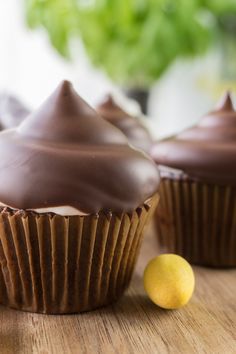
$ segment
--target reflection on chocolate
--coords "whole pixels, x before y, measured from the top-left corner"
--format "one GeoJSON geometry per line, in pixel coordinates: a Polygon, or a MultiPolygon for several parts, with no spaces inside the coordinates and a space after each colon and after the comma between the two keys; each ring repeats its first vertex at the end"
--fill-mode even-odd
{"type": "Polygon", "coordinates": [[[152,139],[148,131],[145,126],[141,123],[139,119],[131,116],[127,113],[120,107],[117,105],[111,95],[108,95],[105,99],[97,108],[97,112],[104,118],[112,124],[121,130],[126,136],[131,144],[135,147],[149,153],[152,143],[152,139]]]}
{"type": "Polygon", "coordinates": [[[18,126],[29,113],[29,110],[15,97],[11,95],[5,94],[1,94],[0,97],[0,130],[11,128],[18,126]]]}
{"type": "Polygon", "coordinates": [[[128,145],[126,137],[117,129],[100,117],[74,90],[70,82],[64,81],[37,111],[28,116],[18,128],[5,131],[0,134],[0,201],[16,209],[33,209],[66,205],[74,207],[84,212],[95,213],[101,210],[111,210],[116,212],[133,210],[156,192],[159,181],[159,176],[155,164],[141,152],[133,149],[128,145]]]}
{"type": "Polygon", "coordinates": [[[233,107],[230,94],[226,93],[223,99],[217,109],[204,116],[197,125],[175,136],[156,143],[152,150],[151,154],[157,164],[166,166],[182,170],[190,176],[196,179],[201,180],[218,183],[236,185],[236,112],[233,107]]]}

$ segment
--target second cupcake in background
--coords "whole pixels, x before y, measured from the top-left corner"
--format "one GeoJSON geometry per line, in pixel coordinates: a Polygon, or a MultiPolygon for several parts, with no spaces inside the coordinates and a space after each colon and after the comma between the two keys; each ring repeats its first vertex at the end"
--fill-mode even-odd
{"type": "Polygon", "coordinates": [[[0,130],[3,130],[15,127],[19,125],[26,117],[31,112],[26,107],[19,99],[12,95],[2,93],[1,95],[0,93],[0,130]]]}
{"type": "Polygon", "coordinates": [[[98,105],[96,109],[99,114],[110,123],[112,124],[122,131],[128,139],[129,143],[136,148],[141,150],[149,154],[153,141],[153,140],[148,130],[141,121],[138,117],[132,116],[126,112],[116,103],[114,99],[111,95],[107,95],[103,102],[98,105]]]}
{"type": "Polygon", "coordinates": [[[66,81],[61,83],[57,89],[42,105],[39,109],[30,115],[16,129],[10,129],[0,133],[0,303],[21,310],[56,314],[78,312],[91,310],[112,302],[119,298],[129,284],[138,254],[142,238],[143,228],[155,209],[158,199],[156,194],[159,182],[159,177],[155,163],[141,152],[132,148],[123,134],[102,118],[75,92],[71,84],[66,81]]]}
{"type": "Polygon", "coordinates": [[[158,238],[165,250],[181,255],[191,262],[202,265],[229,267],[236,266],[236,114],[229,94],[226,94],[219,107],[202,118],[197,125],[175,136],[156,143],[152,150],[152,156],[160,168],[161,177],[160,196],[160,202],[156,216],[158,238]]]}

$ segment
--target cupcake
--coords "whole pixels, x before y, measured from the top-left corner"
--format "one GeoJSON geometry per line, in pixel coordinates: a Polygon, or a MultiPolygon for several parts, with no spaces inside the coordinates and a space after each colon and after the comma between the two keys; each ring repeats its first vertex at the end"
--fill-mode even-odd
{"type": "Polygon", "coordinates": [[[17,128],[4,131],[0,135],[0,271],[0,303],[16,309],[51,314],[74,313],[91,310],[110,303],[119,298],[129,283],[139,250],[143,229],[155,208],[158,200],[156,193],[159,181],[159,176],[155,164],[141,152],[130,147],[125,136],[117,129],[104,120],[78,96],[69,82],[64,81],[40,108],[25,119],[17,128]]]}
{"type": "Polygon", "coordinates": [[[162,247],[169,252],[180,254],[193,264],[221,267],[229,267],[236,266],[236,114],[229,94],[227,93],[217,109],[204,116],[197,125],[177,135],[156,144],[150,153],[160,168],[161,182],[159,193],[161,202],[158,208],[156,217],[158,238],[162,247]]]}
{"type": "Polygon", "coordinates": [[[3,130],[15,127],[19,125],[23,120],[30,112],[29,111],[24,104],[15,97],[11,95],[5,94],[1,94],[0,97],[0,130],[3,130]]]}
{"type": "Polygon", "coordinates": [[[105,119],[122,131],[128,139],[129,143],[136,148],[141,150],[147,153],[149,153],[153,142],[152,138],[146,127],[142,123],[140,119],[132,116],[125,112],[122,108],[118,106],[110,94],[105,99],[97,108],[97,112],[105,119]]]}

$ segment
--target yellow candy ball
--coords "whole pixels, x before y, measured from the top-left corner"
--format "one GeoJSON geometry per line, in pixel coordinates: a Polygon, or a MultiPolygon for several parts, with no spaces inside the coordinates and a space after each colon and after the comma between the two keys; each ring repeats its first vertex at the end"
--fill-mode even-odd
{"type": "Polygon", "coordinates": [[[144,283],[144,287],[147,294],[152,301],[159,306],[165,309],[176,309],[181,307],[188,303],[193,293],[195,284],[195,278],[191,265],[183,258],[174,254],[163,254],[149,261],[145,269],[143,279],[144,283]]]}

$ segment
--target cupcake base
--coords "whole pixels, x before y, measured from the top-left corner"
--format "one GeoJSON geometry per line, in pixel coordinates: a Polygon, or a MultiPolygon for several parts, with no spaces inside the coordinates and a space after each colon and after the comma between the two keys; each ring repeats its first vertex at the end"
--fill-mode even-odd
{"type": "Polygon", "coordinates": [[[158,237],[160,245],[165,251],[178,254],[184,257],[191,263],[201,265],[217,267],[236,267],[236,187],[230,187],[207,184],[184,178],[166,178],[162,179],[159,191],[160,197],[160,201],[155,218],[158,237]]]}
{"type": "Polygon", "coordinates": [[[142,238],[143,228],[154,211],[159,198],[155,196],[131,213],[124,213],[118,214],[101,212],[95,215],[81,216],[60,216],[52,213],[40,214],[28,211],[14,210],[7,208],[0,209],[0,303],[19,310],[51,314],[75,313],[92,310],[117,300],[127,287],[130,281],[139,251],[142,238]]]}

